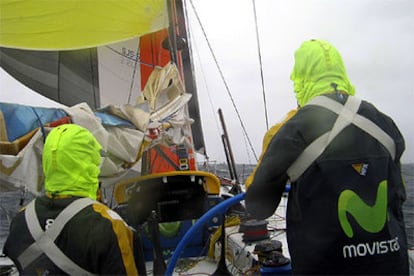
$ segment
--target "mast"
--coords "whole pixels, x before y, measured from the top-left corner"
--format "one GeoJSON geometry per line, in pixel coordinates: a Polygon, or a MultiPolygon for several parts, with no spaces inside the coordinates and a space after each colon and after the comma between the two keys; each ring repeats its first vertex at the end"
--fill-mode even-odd
{"type": "Polygon", "coordinates": [[[189,102],[185,107],[185,112],[189,118],[193,119],[193,123],[188,123],[183,127],[188,143],[179,144],[174,146],[167,147],[162,145],[158,145],[147,151],[143,156],[143,163],[142,173],[146,174],[179,170],[196,170],[195,151],[205,155],[204,139],[201,124],[201,119],[194,74],[187,24],[187,16],[183,1],[179,0],[168,0],[167,3],[169,19],[170,24],[168,28],[158,32],[150,34],[141,38],[140,43],[140,47],[141,53],[140,57],[141,63],[141,89],[143,90],[150,75],[156,66],[163,67],[170,62],[177,66],[186,93],[193,95],[189,102]]]}
{"type": "Polygon", "coordinates": [[[236,169],[236,165],[228,136],[227,130],[224,119],[223,114],[221,109],[218,110],[218,111],[223,130],[222,141],[223,139],[223,144],[225,152],[231,177],[235,182],[233,186],[229,192],[233,194],[238,194],[242,192],[239,181],[236,169]]]}
{"type": "Polygon", "coordinates": [[[200,113],[199,102],[195,79],[194,66],[192,58],[191,46],[191,42],[188,25],[188,19],[186,7],[184,5],[185,0],[171,0],[175,2],[178,26],[178,49],[181,50],[182,70],[186,92],[192,94],[192,97],[189,103],[188,108],[190,117],[195,120],[191,127],[193,135],[193,142],[195,150],[200,153],[205,155],[205,144],[200,113]]]}
{"type": "Polygon", "coordinates": [[[166,49],[169,49],[171,58],[171,62],[177,65],[178,67],[178,58],[177,39],[177,35],[175,19],[176,17],[173,9],[175,6],[174,0],[170,0],[172,1],[167,1],[168,14],[169,20],[169,24],[168,31],[169,35],[167,39],[163,41],[163,47],[166,49]],[[166,46],[166,42],[168,42],[168,48],[166,46]]]}

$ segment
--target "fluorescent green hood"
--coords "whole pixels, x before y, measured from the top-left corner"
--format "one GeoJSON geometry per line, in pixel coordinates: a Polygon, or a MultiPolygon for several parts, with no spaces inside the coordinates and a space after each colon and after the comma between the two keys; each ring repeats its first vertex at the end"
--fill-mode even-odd
{"type": "Polygon", "coordinates": [[[100,172],[99,167],[101,159],[100,154],[101,147],[93,135],[86,129],[74,124],[66,124],[54,128],[48,135],[45,142],[43,153],[43,169],[45,177],[45,188],[47,193],[54,195],[67,195],[87,197],[95,200],[98,187],[98,176],[100,172]]]}
{"type": "Polygon", "coordinates": [[[328,42],[321,40],[311,40],[303,43],[300,48],[295,51],[295,63],[293,71],[291,75],[291,79],[294,83],[294,89],[298,103],[301,107],[316,96],[334,91],[332,84],[334,82],[337,86],[337,90],[345,92],[350,95],[354,95],[355,91],[347,76],[343,61],[338,51],[328,42]]]}

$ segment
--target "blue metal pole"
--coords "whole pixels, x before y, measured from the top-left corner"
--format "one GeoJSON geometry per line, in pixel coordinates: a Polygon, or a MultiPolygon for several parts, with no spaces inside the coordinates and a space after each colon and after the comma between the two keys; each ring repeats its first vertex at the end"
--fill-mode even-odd
{"type": "Polygon", "coordinates": [[[193,234],[197,231],[215,215],[219,213],[224,213],[228,208],[244,199],[245,197],[245,191],[231,198],[227,199],[215,206],[204,214],[190,229],[184,236],[177,246],[170,260],[166,271],[166,275],[170,276],[173,272],[177,261],[182,251],[191,239],[193,234]]]}

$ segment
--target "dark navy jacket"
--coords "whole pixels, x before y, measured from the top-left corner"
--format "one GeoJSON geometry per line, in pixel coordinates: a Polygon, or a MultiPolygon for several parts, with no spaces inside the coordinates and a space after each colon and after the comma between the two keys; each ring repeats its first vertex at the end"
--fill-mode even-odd
{"type": "MultiPolygon", "coordinates": [[[[380,112],[370,103],[362,101],[357,113],[373,122],[393,139],[395,146],[395,159],[391,158],[389,151],[373,137],[353,124],[345,127],[298,179],[292,182],[289,194],[287,216],[287,236],[294,274],[408,274],[407,243],[402,208],[406,195],[400,167],[400,158],[405,148],[404,139],[392,119],[380,112]]],[[[264,219],[271,215],[279,203],[286,184],[289,180],[287,171],[297,158],[313,141],[332,128],[338,115],[322,106],[304,105],[290,120],[286,122],[274,136],[256,169],[246,195],[246,208],[257,219],[264,219]]],[[[320,97],[327,97],[343,104],[347,99],[346,95],[339,97],[333,93],[320,97]]]]}
{"type": "MultiPolygon", "coordinates": [[[[65,226],[55,242],[62,252],[76,264],[90,273],[104,275],[137,275],[132,246],[132,232],[122,219],[114,212],[104,205],[97,202],[91,205],[86,207],[73,217],[65,226]]],[[[39,257],[30,265],[23,270],[18,258],[26,248],[34,242],[34,240],[28,229],[25,218],[24,209],[15,216],[10,227],[10,233],[4,247],[4,253],[14,261],[21,275],[50,275],[67,274],[60,270],[44,253],[39,257]]],[[[54,199],[45,196],[36,199],[35,208],[40,224],[45,231],[45,225],[50,224],[67,205],[80,197],[54,199]]]]}

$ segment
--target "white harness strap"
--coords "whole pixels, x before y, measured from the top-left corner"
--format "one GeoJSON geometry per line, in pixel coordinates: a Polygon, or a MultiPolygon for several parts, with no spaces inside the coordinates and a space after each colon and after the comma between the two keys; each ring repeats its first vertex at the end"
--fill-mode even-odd
{"type": "Polygon", "coordinates": [[[71,275],[93,275],[76,264],[61,251],[56,245],[54,241],[60,233],[69,220],[86,207],[94,203],[93,199],[86,198],[82,198],[74,201],[61,212],[50,226],[44,232],[41,227],[35,210],[35,200],[28,205],[25,211],[25,218],[30,232],[35,241],[35,242],[28,247],[18,258],[18,259],[24,269],[43,253],[47,255],[51,259],[54,264],[67,273],[71,275]]]}
{"type": "Polygon", "coordinates": [[[292,182],[296,181],[311,164],[323,153],[326,148],[339,133],[348,125],[353,124],[369,134],[381,143],[387,150],[393,159],[395,159],[396,149],[395,144],[392,138],[373,122],[357,113],[358,110],[361,103],[361,99],[351,96],[348,97],[347,102],[343,105],[325,96],[319,96],[311,100],[307,105],[317,105],[328,109],[337,114],[339,114],[331,130],[323,134],[312,142],[287,170],[287,174],[292,182]]]}

